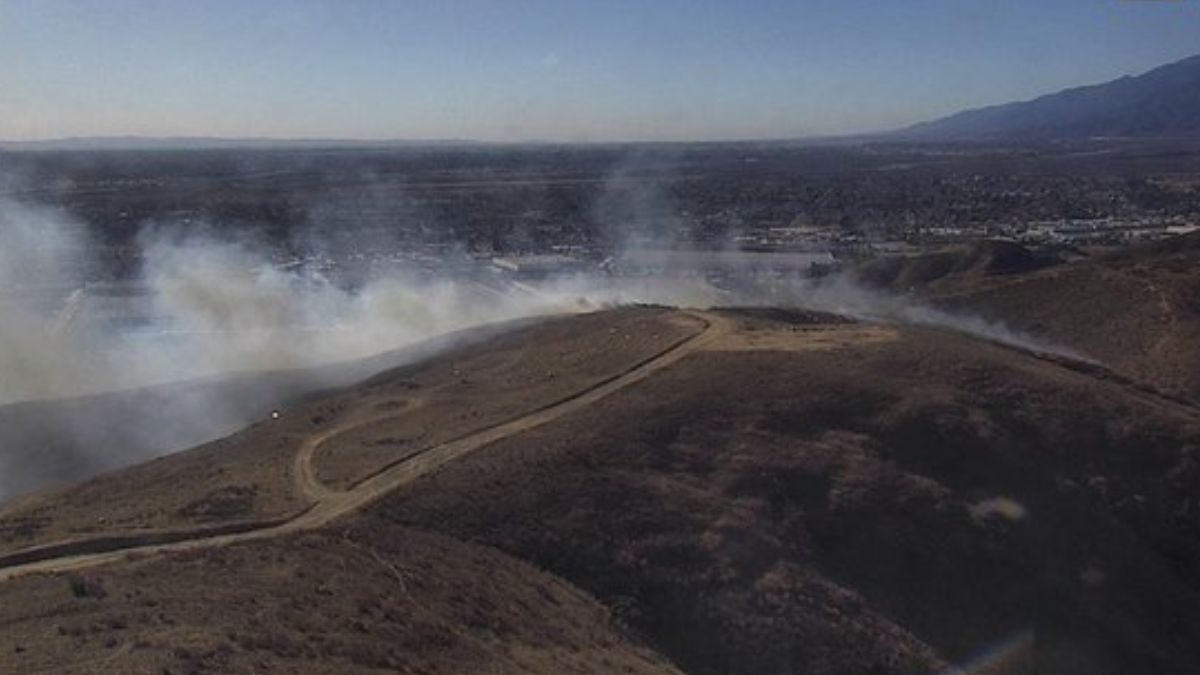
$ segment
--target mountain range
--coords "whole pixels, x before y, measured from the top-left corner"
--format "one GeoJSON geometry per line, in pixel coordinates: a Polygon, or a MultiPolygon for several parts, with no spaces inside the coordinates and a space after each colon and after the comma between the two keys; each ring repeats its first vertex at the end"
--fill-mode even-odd
{"type": "Polygon", "coordinates": [[[1133,76],[1126,76],[1105,83],[1072,88],[1026,101],[991,106],[969,110],[931,121],[917,124],[897,132],[897,136],[913,140],[995,140],[999,141],[1073,139],[1106,137],[1190,136],[1200,134],[1200,54],[1133,76]]]}
{"type": "MultiPolygon", "coordinates": [[[[1128,75],[1103,83],[1070,88],[1028,100],[971,109],[914,125],[883,135],[887,138],[914,141],[991,141],[1008,142],[1112,138],[1181,137],[1200,136],[1200,53],[1135,76],[1128,75]]],[[[82,137],[28,141],[0,141],[0,150],[64,150],[265,149],[390,148],[420,145],[461,145],[479,142],[459,139],[412,140],[306,139],[118,136],[114,137],[82,137]]]]}

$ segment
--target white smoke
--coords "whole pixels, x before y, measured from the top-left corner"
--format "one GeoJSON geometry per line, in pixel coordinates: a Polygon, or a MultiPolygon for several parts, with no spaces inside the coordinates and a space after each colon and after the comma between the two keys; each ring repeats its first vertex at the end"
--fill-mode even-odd
{"type": "Polygon", "coordinates": [[[56,329],[57,316],[49,310],[62,290],[78,286],[88,240],[83,227],[53,209],[25,205],[9,201],[0,201],[0,403],[29,398],[53,396],[99,384],[104,378],[98,365],[88,357],[89,345],[66,336],[56,329]]]}
{"type": "MultiPolygon", "coordinates": [[[[0,429],[0,498],[55,480],[73,479],[193,445],[232,431],[261,416],[263,406],[299,391],[346,384],[351,368],[326,369],[301,379],[244,377],[237,383],[161,389],[152,395],[124,397],[98,405],[48,406],[49,418],[20,431],[10,427],[38,416],[4,404],[77,396],[229,374],[292,371],[369,357],[462,329],[505,320],[591,310],[622,304],[647,303],[699,308],[721,305],[771,305],[821,310],[865,319],[938,325],[1025,348],[1054,352],[1030,338],[978,318],[952,315],[905,299],[869,291],[844,279],[787,279],[747,286],[737,293],[716,290],[701,273],[644,277],[612,277],[599,272],[539,283],[485,284],[468,276],[438,275],[414,263],[394,265],[363,283],[330,278],[316,266],[280,266],[267,245],[243,233],[226,235],[194,226],[148,228],[138,239],[132,257],[142,260],[141,276],[135,282],[152,322],[135,330],[76,319],[92,290],[85,284],[101,266],[86,227],[54,208],[0,200],[0,418],[9,428],[0,429]],[[55,471],[30,465],[31,451],[56,443],[62,446],[55,471]],[[130,424],[124,417],[142,419],[147,409],[171,411],[148,424],[130,424]],[[57,410],[77,410],[59,419],[57,410]]],[[[623,251],[648,242],[656,248],[674,237],[674,224],[651,192],[642,191],[627,210],[616,208],[617,196],[604,203],[614,221],[622,221],[623,251]],[[659,221],[651,238],[638,231],[639,221],[649,212],[659,221]]],[[[388,240],[375,249],[392,249],[401,243],[388,240]]]]}
{"type": "Polygon", "coordinates": [[[913,324],[943,328],[1029,351],[1053,354],[1086,362],[1086,358],[1064,347],[1050,344],[1033,336],[1011,328],[1002,322],[989,320],[979,316],[946,311],[909,296],[890,294],[864,287],[846,275],[836,275],[825,279],[799,279],[776,288],[773,293],[749,300],[749,304],[762,304],[803,308],[827,312],[866,321],[913,324]]]}
{"type": "Polygon", "coordinates": [[[55,210],[9,202],[0,204],[0,310],[0,403],[92,393],[232,372],[293,369],[365,357],[464,328],[515,318],[590,310],[613,304],[639,302],[690,305],[711,303],[716,297],[704,282],[650,283],[644,280],[617,283],[599,276],[583,275],[499,291],[465,279],[429,276],[416,269],[400,267],[353,289],[303,266],[281,270],[258,242],[214,235],[211,230],[148,229],[137,241],[144,268],[136,285],[143,290],[154,323],[135,332],[102,330],[79,320],[62,330],[81,291],[86,297],[82,271],[93,267],[85,228],[55,210]]]}
{"type": "Polygon", "coordinates": [[[885,320],[942,326],[1025,348],[1054,352],[1030,337],[976,317],[955,315],[900,297],[869,291],[842,277],[815,282],[797,278],[734,294],[720,294],[699,275],[664,278],[615,278],[589,273],[541,284],[522,284],[499,291],[459,277],[431,277],[420,270],[400,267],[353,289],[303,266],[280,270],[260,243],[215,235],[209,230],[160,228],[147,231],[138,240],[144,270],[138,285],[145,289],[154,323],[137,333],[99,330],[85,322],[68,324],[86,272],[95,265],[86,228],[54,209],[0,201],[0,394],[0,403],[84,394],[233,372],[293,369],[361,358],[471,326],[531,316],[592,310],[605,306],[641,302],[697,307],[719,304],[774,305],[823,310],[869,320],[885,320]]]}
{"type": "MultiPolygon", "coordinates": [[[[244,233],[230,236],[196,226],[147,228],[127,256],[142,260],[141,277],[120,287],[137,289],[137,308],[151,317],[149,325],[89,320],[87,305],[95,289],[86,283],[101,266],[85,227],[55,208],[0,201],[0,446],[0,499],[55,481],[76,479],[204,442],[243,427],[286,398],[371,375],[352,361],[413,345],[454,331],[506,320],[599,309],[604,306],[641,302],[697,306],[713,305],[717,295],[700,280],[654,283],[649,280],[614,281],[599,275],[580,275],[546,283],[485,286],[466,277],[436,275],[414,265],[391,265],[386,273],[352,286],[308,266],[281,267],[268,246],[244,233]],[[87,400],[58,400],[82,395],[129,391],[87,400]],[[142,390],[149,385],[193,383],[142,390]],[[233,376],[270,371],[271,375],[233,376]]],[[[375,367],[393,367],[429,351],[390,356],[375,367]]]]}

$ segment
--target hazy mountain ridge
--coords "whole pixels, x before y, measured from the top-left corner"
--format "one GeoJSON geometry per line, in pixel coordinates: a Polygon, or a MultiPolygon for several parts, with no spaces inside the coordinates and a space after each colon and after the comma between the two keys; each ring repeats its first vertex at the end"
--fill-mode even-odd
{"type": "Polygon", "coordinates": [[[1041,140],[1059,138],[1172,136],[1188,136],[1200,134],[1200,54],[1133,76],[1125,76],[1105,83],[1071,88],[1031,100],[972,109],[939,119],[914,125],[898,132],[903,137],[915,139],[1041,140]]]}

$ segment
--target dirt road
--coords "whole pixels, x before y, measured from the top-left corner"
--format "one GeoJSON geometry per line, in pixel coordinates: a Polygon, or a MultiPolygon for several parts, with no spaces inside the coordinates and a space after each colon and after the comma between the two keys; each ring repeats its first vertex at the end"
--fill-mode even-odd
{"type": "Polygon", "coordinates": [[[387,419],[389,414],[349,420],[343,424],[308,438],[297,450],[294,467],[298,490],[314,502],[309,508],[295,517],[281,521],[208,528],[115,537],[103,537],[60,544],[52,544],[0,558],[0,581],[34,573],[71,571],[123,560],[171,552],[186,551],[270,538],[318,528],[362,508],[386,494],[466,454],[504,438],[522,433],[583,409],[616,392],[633,385],[732,332],[733,324],[730,320],[708,312],[688,312],[703,323],[701,330],[652,357],[591,387],[514,419],[429,448],[389,466],[345,491],[332,490],[318,481],[311,460],[321,445],[349,431],[387,419]]]}

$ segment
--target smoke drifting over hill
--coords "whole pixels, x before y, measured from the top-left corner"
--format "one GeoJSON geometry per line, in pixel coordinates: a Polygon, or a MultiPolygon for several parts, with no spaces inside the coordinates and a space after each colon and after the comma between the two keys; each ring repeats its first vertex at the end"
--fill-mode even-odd
{"type": "Polygon", "coordinates": [[[463,328],[508,319],[591,309],[607,304],[637,301],[702,305],[715,299],[702,284],[601,284],[595,279],[578,276],[502,294],[468,281],[451,278],[429,278],[411,270],[400,269],[351,289],[315,271],[299,268],[285,271],[273,266],[267,252],[243,241],[169,228],[148,229],[138,240],[143,267],[139,285],[146,290],[155,323],[135,331],[100,330],[79,321],[68,326],[74,290],[83,289],[78,271],[92,266],[85,229],[54,210],[9,202],[0,205],[0,281],[8,292],[0,295],[0,403],[131,387],[224,372],[297,368],[363,357],[463,328]]]}
{"type": "Polygon", "coordinates": [[[85,358],[86,345],[74,343],[55,331],[52,318],[37,310],[38,295],[58,286],[79,284],[79,263],[86,254],[87,244],[83,229],[54,211],[11,202],[0,202],[0,403],[29,398],[52,396],[88,387],[88,382],[98,383],[99,374],[85,358]]]}
{"type": "MultiPolygon", "coordinates": [[[[0,499],[60,480],[74,480],[210,440],[261,418],[270,407],[307,391],[346,384],[372,374],[352,361],[406,347],[446,333],[506,320],[589,310],[612,304],[652,302],[700,306],[716,303],[716,294],[702,282],[649,283],[633,280],[619,284],[584,275],[502,291],[469,280],[398,267],[365,283],[349,284],[303,266],[280,269],[266,245],[193,227],[161,226],[146,228],[138,239],[136,256],[142,260],[140,278],[124,286],[137,289],[139,310],[154,318],[149,324],[93,321],[78,317],[91,294],[104,295],[87,284],[85,272],[100,267],[86,227],[55,208],[0,201],[0,425],[0,499]],[[196,380],[196,385],[159,387],[147,391],[78,401],[14,404],[196,380]],[[232,378],[235,373],[303,370],[302,374],[232,378]]],[[[429,350],[393,354],[375,363],[374,368],[394,367],[429,350]]]]}
{"type": "Polygon", "coordinates": [[[309,268],[274,266],[264,246],[195,228],[164,226],[146,229],[137,241],[143,269],[137,285],[144,289],[155,321],[135,331],[104,329],[71,318],[80,294],[86,294],[82,271],[96,267],[86,227],[53,208],[0,201],[0,361],[0,403],[75,395],[231,372],[299,368],[360,358],[475,325],[515,318],[592,309],[613,304],[641,302],[700,307],[724,304],[797,306],[846,314],[869,320],[892,320],[944,326],[1023,347],[1043,349],[1030,338],[973,317],[956,316],[892,296],[870,292],[843,278],[773,284],[769,292],[720,292],[698,277],[648,278],[579,274],[502,291],[454,276],[436,277],[400,266],[353,289],[309,268]]]}
{"type": "Polygon", "coordinates": [[[863,320],[903,323],[939,327],[1026,350],[1056,354],[1074,359],[1085,358],[1067,349],[1047,343],[1032,336],[1010,328],[1002,323],[967,314],[953,313],[924,304],[911,297],[892,295],[866,288],[842,274],[818,283],[799,282],[788,286],[785,295],[774,304],[819,310],[863,320]]]}
{"type": "MultiPolygon", "coordinates": [[[[591,310],[618,304],[651,303],[700,308],[721,305],[773,305],[819,309],[873,321],[901,321],[944,326],[1022,347],[1044,349],[1026,337],[978,319],[950,315],[903,299],[868,291],[842,278],[777,280],[769,284],[740,286],[738,291],[718,290],[703,275],[611,276],[599,270],[536,282],[490,285],[470,276],[431,274],[428,268],[399,264],[358,284],[331,277],[314,267],[277,265],[267,244],[248,236],[234,237],[193,225],[161,224],[145,227],[136,242],[141,275],[128,286],[137,287],[141,306],[153,319],[147,324],[79,320],[80,306],[95,292],[86,282],[101,267],[87,227],[56,208],[11,201],[0,202],[0,404],[60,398],[238,373],[299,370],[372,356],[454,331],[505,320],[591,310]]],[[[350,367],[322,368],[282,387],[257,376],[255,385],[160,388],[151,396],[127,396],[99,407],[110,411],[98,417],[86,404],[43,405],[63,413],[4,413],[22,428],[0,435],[0,499],[52,481],[75,479],[196,444],[237,429],[266,414],[263,407],[316,388],[349,384],[346,378],[367,376],[350,367]],[[29,465],[31,446],[55,447],[54,469],[29,465]],[[169,410],[170,422],[146,413],[169,410]]],[[[633,222],[617,232],[626,251],[648,240],[633,222]]],[[[320,241],[309,232],[305,245],[320,241]]],[[[648,239],[661,248],[663,236],[648,239]]]]}

